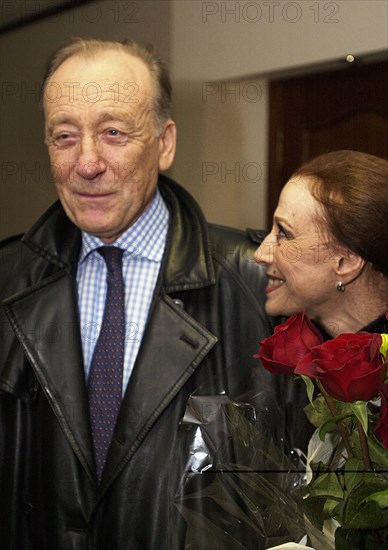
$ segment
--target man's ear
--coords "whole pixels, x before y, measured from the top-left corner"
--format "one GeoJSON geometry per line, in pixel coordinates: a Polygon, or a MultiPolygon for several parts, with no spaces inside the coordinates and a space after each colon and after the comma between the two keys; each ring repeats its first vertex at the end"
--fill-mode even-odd
{"type": "Polygon", "coordinates": [[[166,171],[172,164],[174,159],[176,147],[176,123],[169,118],[165,124],[164,129],[159,139],[159,171],[166,171]]]}
{"type": "Polygon", "coordinates": [[[357,254],[350,250],[346,248],[340,248],[338,256],[338,261],[335,267],[335,271],[337,275],[339,280],[345,284],[345,285],[356,279],[361,273],[366,263],[366,261],[357,254]]]}

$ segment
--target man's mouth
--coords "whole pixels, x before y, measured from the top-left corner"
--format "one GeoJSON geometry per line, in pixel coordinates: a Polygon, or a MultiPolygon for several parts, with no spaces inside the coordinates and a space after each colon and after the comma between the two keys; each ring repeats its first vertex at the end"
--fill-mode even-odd
{"type": "Polygon", "coordinates": [[[92,199],[96,199],[105,198],[113,195],[113,193],[112,192],[104,193],[87,193],[77,192],[77,195],[83,198],[92,199]]]}

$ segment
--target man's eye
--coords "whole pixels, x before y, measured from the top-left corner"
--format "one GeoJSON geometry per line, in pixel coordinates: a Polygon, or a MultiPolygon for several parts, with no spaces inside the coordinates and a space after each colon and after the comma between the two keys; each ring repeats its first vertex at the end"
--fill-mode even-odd
{"type": "Polygon", "coordinates": [[[105,136],[108,141],[115,142],[123,143],[127,141],[127,134],[115,128],[109,128],[109,129],[105,131],[105,136]]]}
{"type": "Polygon", "coordinates": [[[51,141],[57,146],[60,147],[65,147],[74,144],[76,140],[76,137],[70,133],[66,132],[61,132],[63,133],[56,134],[53,136],[51,141]]]}

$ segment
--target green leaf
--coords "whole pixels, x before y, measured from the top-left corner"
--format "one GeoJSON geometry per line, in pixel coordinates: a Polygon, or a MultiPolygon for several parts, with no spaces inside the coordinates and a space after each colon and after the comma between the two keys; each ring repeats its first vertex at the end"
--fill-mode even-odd
{"type": "Polygon", "coordinates": [[[365,501],[367,502],[372,501],[376,502],[379,506],[381,508],[388,508],[388,487],[386,490],[380,491],[373,493],[366,498],[365,501]]]}
{"type": "Polygon", "coordinates": [[[307,394],[310,404],[314,407],[314,402],[313,402],[315,386],[314,383],[311,378],[301,375],[301,377],[304,382],[306,386],[306,390],[307,394]]]}
{"type": "Polygon", "coordinates": [[[337,506],[331,511],[331,517],[337,519],[337,520],[341,525],[342,521],[342,518],[344,509],[346,505],[346,503],[343,499],[342,501],[337,502],[337,506]]]}
{"type": "Polygon", "coordinates": [[[386,359],[388,347],[388,334],[382,333],[384,334],[381,334],[382,339],[382,343],[380,347],[380,352],[383,356],[386,359]]]}
{"type": "Polygon", "coordinates": [[[329,517],[333,517],[333,512],[336,508],[338,505],[338,500],[331,499],[327,499],[325,502],[324,507],[324,516],[329,517]]]}
{"type": "Polygon", "coordinates": [[[303,508],[305,513],[307,517],[314,526],[321,531],[323,527],[324,515],[323,511],[325,502],[325,498],[313,498],[309,497],[303,501],[303,508]]]}
{"type": "Polygon", "coordinates": [[[376,474],[368,474],[363,477],[363,482],[358,485],[349,493],[346,505],[343,512],[342,523],[343,527],[362,529],[377,529],[388,525],[388,506],[387,502],[388,486],[388,479],[376,474]],[[379,506],[382,501],[383,506],[379,506]]]}
{"type": "MultiPolygon", "coordinates": [[[[367,439],[370,457],[371,461],[375,464],[381,467],[388,467],[388,450],[386,449],[372,437],[368,437],[367,439]]],[[[353,442],[355,450],[359,454],[361,454],[360,442],[358,433],[354,431],[353,436],[353,442]]]]}
{"type": "Polygon", "coordinates": [[[320,396],[314,400],[314,402],[304,407],[304,411],[308,419],[315,427],[319,427],[331,417],[331,414],[323,397],[324,396],[320,396]]]}
{"type": "Polygon", "coordinates": [[[368,438],[368,445],[371,459],[376,465],[388,467],[388,450],[383,447],[372,438],[368,438]]]}
{"type": "Polygon", "coordinates": [[[309,485],[310,495],[316,497],[335,498],[333,499],[339,500],[343,499],[344,494],[341,482],[340,481],[336,472],[328,472],[319,474],[309,485]]]}
{"type": "Polygon", "coordinates": [[[388,548],[388,529],[371,530],[357,529],[349,529],[341,527],[338,527],[335,533],[335,546],[336,550],[353,550],[357,549],[368,550],[379,550],[384,548],[388,548]]]}
{"type": "MultiPolygon", "coordinates": [[[[315,427],[319,428],[325,424],[325,423],[333,420],[333,416],[330,411],[324,398],[321,394],[320,396],[315,399],[312,404],[307,405],[304,409],[305,413],[309,420],[315,427]]],[[[353,414],[350,407],[350,403],[345,403],[338,401],[334,400],[338,415],[336,419],[345,417],[353,414]]]]}
{"type": "Polygon", "coordinates": [[[352,411],[361,424],[365,434],[367,435],[368,433],[368,421],[367,402],[363,401],[356,401],[350,404],[351,408],[352,411]]]}
{"type": "Polygon", "coordinates": [[[319,434],[322,440],[325,438],[326,434],[333,431],[337,429],[337,423],[347,418],[352,415],[349,413],[344,413],[344,414],[329,418],[325,423],[321,426],[319,434]]]}
{"type": "Polygon", "coordinates": [[[363,463],[359,458],[354,457],[347,460],[345,464],[344,471],[344,479],[346,490],[349,491],[351,490],[361,482],[363,478],[363,471],[364,467],[363,463]]]}

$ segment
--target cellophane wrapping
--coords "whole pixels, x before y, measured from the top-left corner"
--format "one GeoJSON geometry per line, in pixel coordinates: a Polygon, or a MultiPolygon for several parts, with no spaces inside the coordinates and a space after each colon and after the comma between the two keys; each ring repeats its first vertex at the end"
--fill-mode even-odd
{"type": "MultiPolygon", "coordinates": [[[[181,476],[173,486],[170,511],[170,539],[169,550],[260,550],[291,542],[306,544],[310,541],[306,535],[306,524],[302,506],[302,490],[306,478],[303,454],[297,449],[288,449],[282,426],[286,424],[281,406],[272,402],[270,408],[258,395],[251,393],[236,400],[224,395],[193,395],[189,398],[181,427],[179,454],[181,476]]],[[[315,533],[319,540],[321,533],[315,533]]]]}

